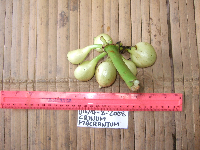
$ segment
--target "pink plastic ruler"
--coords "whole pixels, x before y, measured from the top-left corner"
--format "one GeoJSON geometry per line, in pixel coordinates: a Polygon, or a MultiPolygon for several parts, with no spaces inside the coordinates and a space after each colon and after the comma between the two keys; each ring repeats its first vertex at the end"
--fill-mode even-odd
{"type": "Polygon", "coordinates": [[[119,111],[182,111],[182,94],[178,93],[102,93],[80,92],[55,92],[33,91],[0,91],[0,108],[9,109],[43,109],[66,110],[98,110],[119,111]]]}

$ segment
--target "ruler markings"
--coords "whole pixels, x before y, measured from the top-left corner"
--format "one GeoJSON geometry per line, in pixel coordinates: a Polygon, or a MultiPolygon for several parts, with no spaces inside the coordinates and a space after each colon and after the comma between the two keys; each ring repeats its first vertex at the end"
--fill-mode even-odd
{"type": "Polygon", "coordinates": [[[102,110],[123,111],[182,111],[182,94],[178,93],[109,93],[75,92],[56,92],[34,91],[1,91],[0,97],[1,103],[1,108],[14,109],[45,109],[78,110],[102,110]]]}

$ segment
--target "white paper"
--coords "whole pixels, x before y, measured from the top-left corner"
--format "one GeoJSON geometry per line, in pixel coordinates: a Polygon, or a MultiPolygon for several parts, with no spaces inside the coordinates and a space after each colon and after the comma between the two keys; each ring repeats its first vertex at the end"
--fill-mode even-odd
{"type": "Polygon", "coordinates": [[[120,128],[127,129],[128,127],[128,111],[107,111],[89,110],[79,110],[78,113],[78,117],[77,126],[80,127],[86,127],[103,128],[120,128]]]}

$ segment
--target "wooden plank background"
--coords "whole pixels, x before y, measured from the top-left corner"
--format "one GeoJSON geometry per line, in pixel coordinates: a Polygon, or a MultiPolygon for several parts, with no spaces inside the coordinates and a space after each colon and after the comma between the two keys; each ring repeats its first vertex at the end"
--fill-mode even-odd
{"type": "MultiPolygon", "coordinates": [[[[79,82],[74,78],[73,73],[76,66],[69,63],[66,56],[68,51],[84,47],[93,43],[93,38],[101,33],[107,33],[112,37],[114,42],[120,41],[125,45],[133,45],[141,41],[150,42],[154,47],[158,56],[156,63],[151,67],[143,69],[138,69],[138,77],[141,83],[141,88],[139,92],[148,93],[158,92],[159,93],[183,93],[184,99],[182,112],[129,112],[129,129],[105,129],[83,128],[77,127],[77,111],[57,110],[0,110],[0,150],[18,149],[43,150],[67,149],[102,150],[132,149],[141,150],[152,150],[156,149],[161,150],[171,150],[175,149],[180,150],[196,150],[200,149],[200,124],[199,101],[200,25],[200,0],[97,0],[0,0],[0,90],[26,90],[30,91],[37,90],[45,91],[82,92],[131,92],[124,83],[118,76],[116,81],[111,87],[104,89],[99,89],[94,77],[88,82],[79,82]]],[[[91,59],[99,53],[94,51],[88,55],[87,60],[91,59]]]]}

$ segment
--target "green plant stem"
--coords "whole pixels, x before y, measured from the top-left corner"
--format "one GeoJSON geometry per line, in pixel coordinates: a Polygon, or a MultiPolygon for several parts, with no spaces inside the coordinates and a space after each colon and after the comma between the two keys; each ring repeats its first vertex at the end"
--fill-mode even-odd
{"type": "Polygon", "coordinates": [[[93,49],[100,48],[102,48],[102,44],[93,44],[95,45],[90,45],[84,48],[87,52],[88,49],[89,51],[93,49]]]}
{"type": "Polygon", "coordinates": [[[91,60],[91,64],[96,63],[97,64],[100,59],[107,55],[107,53],[105,52],[103,52],[91,60]]]}
{"type": "Polygon", "coordinates": [[[131,55],[135,49],[136,51],[136,47],[134,46],[130,47],[126,49],[131,55]]]}
{"type": "Polygon", "coordinates": [[[139,81],[138,81],[136,76],[131,72],[123,60],[120,53],[119,52],[119,47],[114,45],[107,45],[104,49],[104,51],[108,53],[108,55],[111,59],[115,67],[119,73],[122,78],[125,82],[129,88],[129,89],[133,91],[137,91],[139,88],[139,81]]]}
{"type": "Polygon", "coordinates": [[[107,45],[108,45],[108,44],[103,36],[101,36],[100,39],[103,43],[103,47],[107,45]]]}

